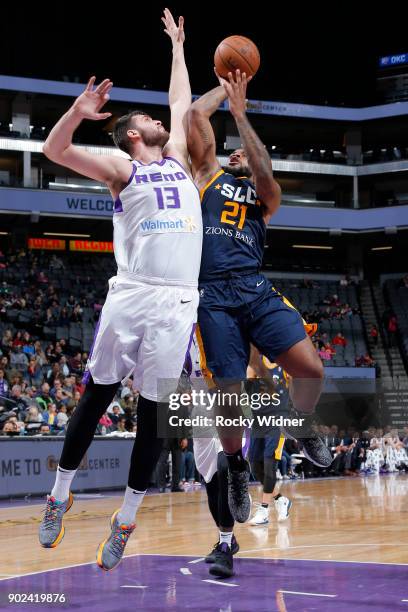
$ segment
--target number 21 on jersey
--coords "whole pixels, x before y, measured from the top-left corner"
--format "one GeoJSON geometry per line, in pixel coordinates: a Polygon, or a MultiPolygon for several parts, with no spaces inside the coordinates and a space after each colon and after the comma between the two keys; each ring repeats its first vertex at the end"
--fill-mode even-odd
{"type": "Polygon", "coordinates": [[[221,214],[221,222],[226,223],[232,225],[237,225],[238,229],[243,229],[245,221],[247,209],[248,208],[246,205],[231,201],[225,201],[224,204],[225,207],[221,214]]]}

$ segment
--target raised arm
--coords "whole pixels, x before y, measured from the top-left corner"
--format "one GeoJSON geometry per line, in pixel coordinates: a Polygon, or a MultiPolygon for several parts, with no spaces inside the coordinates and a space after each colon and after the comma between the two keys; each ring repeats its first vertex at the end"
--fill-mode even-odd
{"type": "Polygon", "coordinates": [[[270,157],[264,145],[249,122],[246,113],[246,100],[247,78],[245,73],[241,74],[240,70],[236,70],[235,80],[231,72],[229,78],[222,81],[229,100],[230,111],[235,120],[241,140],[242,145],[246,154],[252,172],[257,194],[259,198],[265,206],[265,215],[266,221],[278,210],[281,198],[281,190],[279,185],[274,179],[270,157]]]}
{"type": "Polygon", "coordinates": [[[186,121],[187,139],[188,149],[192,163],[193,176],[197,186],[201,189],[206,185],[220,168],[216,155],[216,143],[214,133],[210,121],[210,117],[215,113],[219,106],[227,97],[224,87],[218,86],[205,94],[192,104],[187,114],[186,121]]]}
{"type": "Polygon", "coordinates": [[[102,156],[94,155],[72,144],[73,135],[83,119],[102,120],[110,117],[112,113],[100,113],[101,108],[109,99],[109,92],[113,83],[107,78],[94,90],[95,77],[91,77],[85,90],[75,101],[71,108],[64,114],[51,131],[43,147],[43,153],[51,160],[90,178],[106,183],[110,189],[117,184],[126,183],[129,177],[131,169],[131,163],[123,158],[112,156],[102,156]]]}
{"type": "Polygon", "coordinates": [[[162,20],[165,26],[164,32],[170,37],[172,44],[172,61],[169,91],[169,103],[171,116],[170,137],[168,142],[164,150],[164,156],[168,155],[174,157],[187,168],[189,167],[186,136],[183,124],[183,119],[191,103],[191,90],[187,68],[184,55],[184,42],[185,38],[184,29],[184,18],[180,16],[177,26],[170,11],[166,7],[162,20]]]}

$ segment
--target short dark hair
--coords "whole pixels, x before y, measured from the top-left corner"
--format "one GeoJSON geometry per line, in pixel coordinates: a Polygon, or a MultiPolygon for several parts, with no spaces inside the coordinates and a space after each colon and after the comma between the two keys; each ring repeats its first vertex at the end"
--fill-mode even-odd
{"type": "Polygon", "coordinates": [[[118,148],[127,153],[130,154],[129,145],[129,140],[127,134],[130,124],[131,120],[134,116],[141,115],[146,115],[146,113],[142,111],[137,110],[129,113],[119,118],[115,124],[113,131],[112,137],[115,144],[118,148]]]}

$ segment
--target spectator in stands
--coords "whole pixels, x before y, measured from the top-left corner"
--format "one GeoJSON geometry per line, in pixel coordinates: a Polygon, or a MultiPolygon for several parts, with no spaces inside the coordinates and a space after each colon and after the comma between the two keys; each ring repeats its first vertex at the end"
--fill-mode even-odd
{"type": "Polygon", "coordinates": [[[24,421],[18,420],[18,416],[14,416],[9,419],[10,421],[14,421],[17,427],[18,433],[22,436],[26,434],[25,425],[24,421]]]}
{"type": "Polygon", "coordinates": [[[38,392],[37,386],[32,385],[28,384],[26,385],[24,381],[22,387],[22,398],[26,403],[27,405],[35,403],[37,398],[38,392]]]}
{"type": "Polygon", "coordinates": [[[134,413],[137,407],[137,398],[132,394],[134,393],[127,393],[124,399],[121,399],[120,402],[121,407],[126,414],[130,414],[134,413]]]}
{"type": "Polygon", "coordinates": [[[49,404],[53,401],[50,395],[50,388],[49,384],[46,382],[42,384],[40,394],[37,396],[36,401],[37,403],[43,411],[48,409],[49,404]]]}
{"type": "Polygon", "coordinates": [[[65,345],[65,341],[62,339],[58,341],[57,341],[55,345],[55,362],[58,363],[64,354],[65,345]]]}
{"type": "Polygon", "coordinates": [[[31,356],[29,362],[27,370],[27,374],[30,385],[35,385],[39,386],[41,384],[43,377],[42,371],[39,362],[35,356],[31,356]]]}
{"type": "Polygon", "coordinates": [[[45,352],[47,363],[54,363],[56,360],[55,349],[54,344],[50,343],[46,348],[45,352]]]}
{"type": "Polygon", "coordinates": [[[82,322],[82,310],[79,304],[76,304],[74,308],[72,313],[70,317],[70,321],[74,323],[77,323],[82,322]]]}
{"type": "Polygon", "coordinates": [[[336,476],[344,475],[345,469],[350,470],[345,466],[349,466],[351,461],[350,456],[353,450],[353,442],[350,437],[345,435],[341,439],[339,444],[335,447],[334,454],[334,459],[331,465],[330,469],[330,473],[336,476]]]}
{"type": "Polygon", "coordinates": [[[50,369],[47,371],[46,376],[46,381],[51,386],[49,387],[53,387],[54,385],[55,380],[61,376],[62,376],[60,365],[57,363],[53,363],[50,369]]]}
{"type": "Polygon", "coordinates": [[[39,432],[42,436],[49,435],[51,434],[51,430],[49,425],[46,423],[42,423],[40,427],[40,431],[39,432]]]}
{"type": "MultiPolygon", "coordinates": [[[[353,315],[354,314],[352,309],[348,303],[346,303],[342,305],[339,311],[340,317],[340,318],[349,317],[353,315]]],[[[355,314],[359,314],[357,313],[360,311],[356,310],[355,314]]]]}
{"type": "Polygon", "coordinates": [[[69,360],[69,365],[71,369],[71,371],[75,374],[80,374],[83,372],[83,368],[81,358],[81,354],[82,353],[78,352],[69,360]]]}
{"type": "Polygon", "coordinates": [[[60,312],[58,321],[58,325],[62,327],[69,326],[71,318],[70,318],[68,310],[66,307],[63,307],[60,312]]]}
{"type": "Polygon", "coordinates": [[[37,277],[37,282],[41,284],[46,284],[49,282],[48,278],[44,272],[42,271],[40,271],[37,277]]]}
{"type": "Polygon", "coordinates": [[[7,380],[7,378],[3,369],[0,369],[0,397],[8,397],[9,391],[9,384],[7,380]]]}
{"type": "Polygon", "coordinates": [[[34,354],[35,351],[34,346],[29,333],[25,331],[22,336],[22,347],[23,353],[24,353],[29,357],[34,354]]]}
{"type": "Polygon", "coordinates": [[[70,398],[72,398],[75,391],[75,377],[70,375],[65,377],[62,388],[65,394],[70,398]]]}
{"type": "Polygon", "coordinates": [[[67,357],[64,355],[62,355],[59,360],[60,371],[64,377],[68,377],[70,373],[70,369],[69,369],[67,357]]]}
{"type": "Polygon", "coordinates": [[[333,345],[337,345],[345,347],[347,346],[347,340],[341,332],[340,332],[333,338],[332,343],[333,345]]]}
{"type": "Polygon", "coordinates": [[[42,414],[40,414],[38,406],[34,405],[29,405],[26,415],[25,419],[26,429],[27,433],[32,433],[33,431],[38,432],[40,428],[40,425],[43,421],[42,414]]]}
{"type": "Polygon", "coordinates": [[[54,381],[54,385],[50,388],[50,395],[53,399],[54,400],[57,391],[62,389],[62,383],[60,379],[58,378],[57,377],[54,381]]]}
{"type": "Polygon", "coordinates": [[[44,316],[42,321],[44,326],[51,327],[55,327],[57,324],[57,319],[53,313],[51,308],[47,308],[44,316]]]}
{"type": "Polygon", "coordinates": [[[85,386],[82,381],[83,379],[82,375],[77,375],[75,378],[75,390],[80,392],[81,394],[82,395],[85,389],[85,386]]]}
{"type": "Polygon", "coordinates": [[[18,428],[15,422],[9,420],[4,423],[3,428],[1,432],[2,435],[13,436],[18,435],[19,433],[18,428]]]}
{"type": "Polygon", "coordinates": [[[323,348],[318,351],[318,353],[320,357],[323,361],[329,361],[333,358],[331,357],[336,354],[335,350],[333,348],[330,344],[331,343],[326,343],[323,348]]]}
{"type": "Polygon", "coordinates": [[[395,466],[397,470],[401,470],[408,471],[408,454],[402,441],[399,441],[396,445],[394,449],[394,456],[395,466]]]}
{"type": "Polygon", "coordinates": [[[68,421],[68,417],[66,413],[66,407],[62,406],[60,410],[58,412],[56,420],[56,428],[58,433],[60,433],[65,432],[67,425],[68,421]]]}
{"type": "Polygon", "coordinates": [[[121,399],[123,399],[130,394],[133,394],[133,380],[129,378],[130,379],[127,379],[121,391],[121,399]]]}
{"type": "Polygon", "coordinates": [[[22,386],[23,382],[23,376],[22,372],[20,372],[14,369],[12,370],[10,369],[8,373],[9,378],[11,386],[18,385],[22,386]]]}
{"type": "Polygon", "coordinates": [[[3,352],[7,352],[8,353],[12,346],[13,337],[12,334],[11,330],[6,330],[3,335],[2,340],[1,347],[3,352]]]}
{"type": "Polygon", "coordinates": [[[385,461],[385,447],[383,437],[383,429],[377,429],[375,436],[371,437],[369,449],[367,449],[367,453],[366,468],[367,469],[376,473],[379,473],[385,461]]]}
{"type": "Polygon", "coordinates": [[[294,476],[292,464],[292,459],[290,454],[283,447],[281,458],[278,464],[279,470],[283,479],[289,479],[294,476]]]}
{"type": "Polygon", "coordinates": [[[370,328],[369,334],[373,341],[375,347],[378,343],[378,339],[379,333],[378,327],[376,324],[372,324],[370,328]]]}
{"type": "Polygon", "coordinates": [[[81,394],[79,390],[74,390],[73,397],[67,401],[67,415],[71,415],[78,405],[81,398],[81,394]]]}
{"type": "Polygon", "coordinates": [[[120,416],[118,419],[117,423],[116,421],[116,431],[120,433],[124,433],[128,431],[126,424],[127,420],[125,416],[120,416]]]}
{"type": "Polygon", "coordinates": [[[22,345],[17,345],[12,348],[10,355],[10,364],[11,368],[15,368],[19,371],[26,371],[28,366],[28,359],[26,355],[22,351],[22,345]]]}
{"type": "Polygon", "coordinates": [[[50,403],[48,406],[47,410],[45,410],[42,414],[43,421],[47,424],[52,428],[56,423],[57,412],[57,408],[55,403],[50,403]]]}
{"type": "Polygon", "coordinates": [[[110,432],[114,430],[114,427],[112,422],[107,412],[106,411],[99,421],[96,431],[96,434],[103,435],[110,432]]]}
{"type": "Polygon", "coordinates": [[[22,347],[23,345],[23,341],[22,332],[18,330],[12,342],[12,347],[22,347]]]}
{"type": "Polygon", "coordinates": [[[376,366],[374,361],[371,357],[368,352],[365,354],[355,358],[355,366],[358,367],[372,367],[376,366]]]}
{"type": "Polygon", "coordinates": [[[192,442],[192,439],[185,439],[180,440],[181,458],[181,463],[180,476],[181,486],[184,487],[188,485],[193,485],[195,480],[195,465],[192,442]]]}
{"type": "Polygon", "coordinates": [[[24,419],[28,405],[26,401],[22,395],[22,389],[21,385],[16,384],[11,388],[10,400],[12,400],[11,404],[13,408],[12,409],[17,411],[20,418],[24,419]]]}
{"type": "Polygon", "coordinates": [[[54,400],[58,411],[62,409],[63,407],[66,408],[66,404],[67,404],[69,399],[63,391],[61,387],[56,391],[54,400]]]}
{"type": "Polygon", "coordinates": [[[118,402],[114,401],[108,408],[107,411],[111,420],[114,425],[117,425],[122,416],[123,416],[124,412],[118,402]]]}

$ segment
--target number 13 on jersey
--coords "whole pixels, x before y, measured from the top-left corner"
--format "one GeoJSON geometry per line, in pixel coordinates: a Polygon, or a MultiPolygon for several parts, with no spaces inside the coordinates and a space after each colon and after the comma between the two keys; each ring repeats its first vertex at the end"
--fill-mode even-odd
{"type": "Polygon", "coordinates": [[[153,188],[157,198],[158,209],[162,210],[172,208],[180,208],[180,198],[178,188],[174,187],[163,187],[158,188],[153,188]]]}

